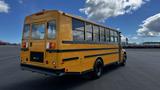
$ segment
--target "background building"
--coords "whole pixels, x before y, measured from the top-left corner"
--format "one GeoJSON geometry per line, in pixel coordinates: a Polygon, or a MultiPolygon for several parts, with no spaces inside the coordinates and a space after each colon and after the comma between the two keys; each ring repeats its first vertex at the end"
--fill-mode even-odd
{"type": "Polygon", "coordinates": [[[156,46],[160,45],[160,42],[143,42],[143,45],[156,46]]]}

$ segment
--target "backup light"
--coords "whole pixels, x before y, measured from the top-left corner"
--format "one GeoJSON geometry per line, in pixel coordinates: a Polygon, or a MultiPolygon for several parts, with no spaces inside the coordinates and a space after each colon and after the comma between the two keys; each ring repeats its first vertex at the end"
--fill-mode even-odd
{"type": "Polygon", "coordinates": [[[46,46],[47,49],[54,49],[55,47],[55,43],[49,42],[48,42],[46,46]]]}

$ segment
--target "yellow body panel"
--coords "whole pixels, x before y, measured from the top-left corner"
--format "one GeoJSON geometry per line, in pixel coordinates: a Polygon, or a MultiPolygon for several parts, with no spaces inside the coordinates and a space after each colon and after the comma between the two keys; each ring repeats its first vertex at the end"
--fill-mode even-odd
{"type": "Polygon", "coordinates": [[[56,38],[52,40],[46,40],[48,39],[37,41],[39,40],[30,40],[32,39],[27,40],[22,40],[22,42],[26,42],[26,41],[30,44],[29,45],[28,51],[25,51],[21,50],[21,63],[45,68],[54,69],[65,69],[65,72],[80,72],[86,71],[92,69],[96,59],[99,57],[102,58],[105,65],[115,62],[119,61],[120,57],[119,58],[120,55],[119,48],[119,44],[110,44],[112,43],[106,44],[67,44],[61,42],[66,41],[71,41],[73,40],[72,31],[72,17],[66,15],[61,12],[57,11],[43,11],[44,14],[42,15],[37,16],[36,14],[30,15],[32,16],[27,16],[25,20],[25,24],[40,23],[45,23],[46,25],[46,22],[54,19],[55,21],[56,19],[56,28],[57,26],[56,38]],[[82,49],[103,48],[112,48],[114,49],[102,50],[92,50],[80,51],[62,52],[46,52],[46,44],[47,42],[51,42],[56,43],[56,48],[55,46],[54,50],[63,50],[82,49]],[[31,51],[42,52],[44,52],[44,62],[42,63],[36,62],[32,62],[30,59],[30,53],[31,51]],[[85,56],[92,55],[108,53],[112,53],[113,52],[119,52],[119,53],[113,54],[104,55],[91,57],[85,58],[85,56]],[[70,58],[73,57],[78,57],[78,59],[69,61],[63,61],[64,58],[70,58]],[[32,42],[32,48],[30,45],[32,42]],[[48,64],[46,64],[46,61],[48,61],[48,64]],[[52,63],[54,62],[55,64],[52,63]]]}

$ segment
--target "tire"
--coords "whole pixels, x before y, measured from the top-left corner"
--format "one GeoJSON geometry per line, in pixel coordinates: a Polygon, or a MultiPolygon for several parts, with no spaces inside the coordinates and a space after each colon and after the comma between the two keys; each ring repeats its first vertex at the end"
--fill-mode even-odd
{"type": "Polygon", "coordinates": [[[119,65],[124,66],[126,65],[127,58],[127,55],[125,53],[123,56],[123,60],[121,64],[119,65]]]}
{"type": "Polygon", "coordinates": [[[103,73],[103,65],[104,67],[102,60],[101,59],[97,59],[95,63],[93,68],[92,77],[93,79],[97,79],[101,77],[103,73]]]}

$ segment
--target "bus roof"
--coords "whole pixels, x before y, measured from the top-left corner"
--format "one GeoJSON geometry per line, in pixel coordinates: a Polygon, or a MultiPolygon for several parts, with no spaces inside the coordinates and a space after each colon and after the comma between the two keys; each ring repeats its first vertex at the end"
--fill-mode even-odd
{"type": "Polygon", "coordinates": [[[107,28],[111,30],[117,31],[117,32],[121,33],[121,32],[115,29],[108,27],[104,26],[106,25],[99,24],[90,20],[85,19],[79,16],[77,16],[70,14],[64,12],[59,10],[42,10],[41,12],[35,13],[29,16],[29,17],[37,14],[49,12],[57,12],[64,15],[74,18],[84,21],[88,22],[89,23],[90,23],[103,27],[107,28]]]}

